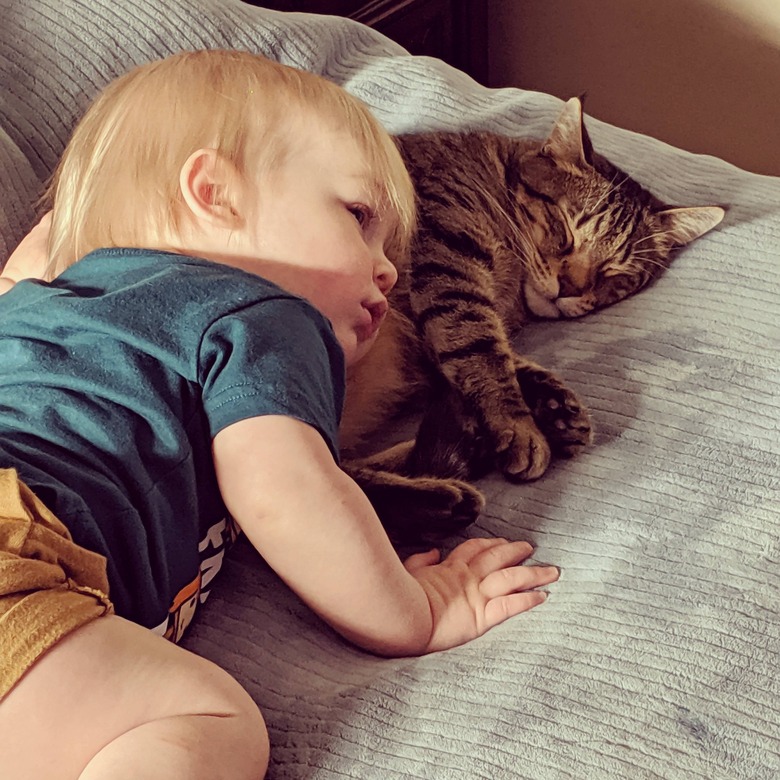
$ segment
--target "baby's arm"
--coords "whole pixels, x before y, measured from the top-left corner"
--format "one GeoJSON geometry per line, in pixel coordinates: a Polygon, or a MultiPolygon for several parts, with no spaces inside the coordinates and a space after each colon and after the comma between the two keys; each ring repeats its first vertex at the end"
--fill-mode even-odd
{"type": "Polygon", "coordinates": [[[48,258],[47,250],[49,234],[51,225],[51,212],[47,212],[41,220],[25,237],[11,255],[0,273],[0,294],[7,292],[19,281],[26,278],[44,279],[48,258]]]}
{"type": "Polygon", "coordinates": [[[543,602],[545,594],[533,589],[557,580],[558,570],[553,567],[516,566],[532,553],[528,543],[476,538],[459,546],[440,564],[436,552],[414,556],[402,565],[368,500],[356,484],[339,469],[318,431],[303,423],[283,416],[264,416],[241,421],[221,430],[214,439],[213,450],[220,488],[229,511],[266,561],[315,612],[346,638],[365,649],[384,655],[415,655],[456,646],[473,639],[504,620],[543,602]]]}

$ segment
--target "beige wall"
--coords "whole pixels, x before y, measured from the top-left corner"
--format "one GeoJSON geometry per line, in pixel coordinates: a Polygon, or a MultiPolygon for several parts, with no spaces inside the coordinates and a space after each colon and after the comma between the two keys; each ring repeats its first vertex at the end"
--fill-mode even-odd
{"type": "Polygon", "coordinates": [[[780,176],[780,0],[487,0],[489,11],[490,86],[512,85],[549,92],[563,98],[587,92],[586,111],[602,120],[648,134],[692,151],[717,155],[749,170],[780,176]]]}

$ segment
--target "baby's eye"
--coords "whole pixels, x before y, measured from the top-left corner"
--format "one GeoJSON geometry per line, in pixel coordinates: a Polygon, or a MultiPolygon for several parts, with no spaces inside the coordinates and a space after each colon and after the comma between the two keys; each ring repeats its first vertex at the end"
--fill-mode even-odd
{"type": "Polygon", "coordinates": [[[352,204],[347,207],[349,212],[353,215],[360,226],[364,228],[373,220],[373,212],[370,207],[360,204],[352,204]]]}

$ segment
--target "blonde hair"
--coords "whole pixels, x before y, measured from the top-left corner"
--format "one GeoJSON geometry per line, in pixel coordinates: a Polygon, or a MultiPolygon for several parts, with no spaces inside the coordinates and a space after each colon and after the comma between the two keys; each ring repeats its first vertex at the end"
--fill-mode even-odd
{"type": "Polygon", "coordinates": [[[414,190],[395,143],[364,104],[338,86],[317,75],[275,63],[259,55],[241,51],[209,50],[182,53],[137,67],[108,85],[93,103],[75,129],[46,194],[53,203],[53,218],[49,247],[49,275],[54,276],[95,248],[118,246],[154,247],[160,236],[178,232],[182,201],[178,176],[188,157],[200,148],[213,148],[242,173],[274,171],[289,150],[292,121],[309,110],[352,135],[364,155],[372,177],[376,206],[395,222],[386,250],[390,259],[402,260],[415,223],[414,190]]]}

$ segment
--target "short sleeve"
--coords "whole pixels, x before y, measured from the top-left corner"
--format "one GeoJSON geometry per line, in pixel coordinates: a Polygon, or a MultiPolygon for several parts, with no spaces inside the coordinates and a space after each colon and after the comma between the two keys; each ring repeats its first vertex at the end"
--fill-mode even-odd
{"type": "Polygon", "coordinates": [[[203,395],[202,399],[212,438],[221,430],[231,424],[254,416],[275,415],[290,416],[311,425],[320,432],[338,461],[338,429],[345,393],[345,370],[343,353],[327,320],[315,309],[302,299],[279,297],[258,302],[221,317],[208,328],[203,337],[199,353],[199,379],[203,395]]]}

